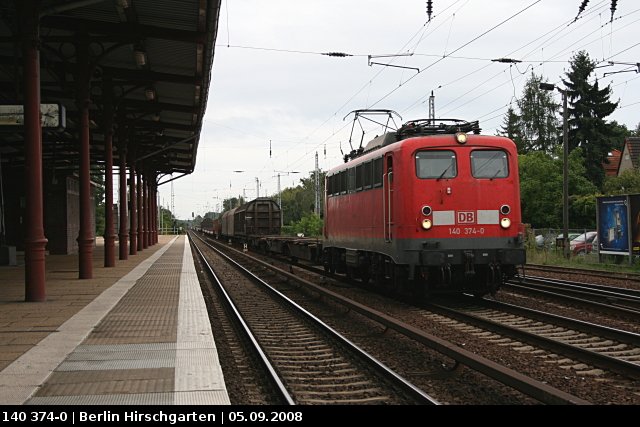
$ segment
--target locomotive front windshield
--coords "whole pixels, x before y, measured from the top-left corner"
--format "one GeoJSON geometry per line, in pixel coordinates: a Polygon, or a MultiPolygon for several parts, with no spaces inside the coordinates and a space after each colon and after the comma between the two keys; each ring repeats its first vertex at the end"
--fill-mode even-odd
{"type": "Polygon", "coordinates": [[[430,150],[416,153],[416,171],[419,178],[426,179],[434,179],[453,178],[457,176],[457,172],[456,155],[454,151],[446,150],[430,150]]]}
{"type": "Polygon", "coordinates": [[[473,178],[487,178],[491,179],[498,178],[504,178],[509,175],[507,153],[501,150],[475,150],[471,152],[471,166],[473,178]]]}

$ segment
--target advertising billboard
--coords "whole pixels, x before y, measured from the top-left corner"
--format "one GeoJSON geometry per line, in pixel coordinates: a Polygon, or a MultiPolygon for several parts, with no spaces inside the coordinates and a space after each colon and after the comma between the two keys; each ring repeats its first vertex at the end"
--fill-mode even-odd
{"type": "Polygon", "coordinates": [[[598,197],[597,201],[598,235],[598,243],[600,254],[627,255],[640,255],[640,194],[622,195],[616,196],[598,197]]]}
{"type": "Polygon", "coordinates": [[[633,255],[640,255],[640,194],[629,195],[629,200],[630,210],[629,208],[630,215],[631,239],[633,255]]]}

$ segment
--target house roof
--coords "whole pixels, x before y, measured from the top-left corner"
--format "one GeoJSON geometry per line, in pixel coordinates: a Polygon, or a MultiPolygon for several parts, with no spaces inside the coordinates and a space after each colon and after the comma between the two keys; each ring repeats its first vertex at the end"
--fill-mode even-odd
{"type": "Polygon", "coordinates": [[[640,168],[640,137],[629,137],[625,139],[625,145],[628,150],[632,164],[634,168],[640,168]]]}
{"type": "Polygon", "coordinates": [[[622,153],[620,150],[614,150],[607,156],[608,163],[603,163],[603,167],[605,171],[605,176],[617,176],[622,153]]]}

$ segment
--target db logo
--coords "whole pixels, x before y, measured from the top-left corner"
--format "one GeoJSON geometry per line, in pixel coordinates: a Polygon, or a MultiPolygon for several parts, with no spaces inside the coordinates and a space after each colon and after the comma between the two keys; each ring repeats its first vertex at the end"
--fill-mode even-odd
{"type": "Polygon", "coordinates": [[[457,223],[460,224],[474,224],[475,222],[475,212],[473,211],[458,211],[457,214],[457,223]]]}

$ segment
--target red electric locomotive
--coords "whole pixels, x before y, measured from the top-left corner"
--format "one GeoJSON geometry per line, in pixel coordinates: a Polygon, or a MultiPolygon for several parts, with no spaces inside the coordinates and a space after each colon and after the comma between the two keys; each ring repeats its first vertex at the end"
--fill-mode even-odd
{"type": "Polygon", "coordinates": [[[326,270],[340,272],[385,286],[404,289],[420,294],[455,292],[469,292],[479,295],[495,292],[503,281],[514,276],[526,259],[523,241],[524,230],[521,221],[519,179],[516,147],[514,142],[504,137],[480,135],[478,122],[419,120],[406,123],[397,130],[377,137],[366,146],[344,157],[346,163],[327,172],[325,202],[323,260],[326,270]]]}

